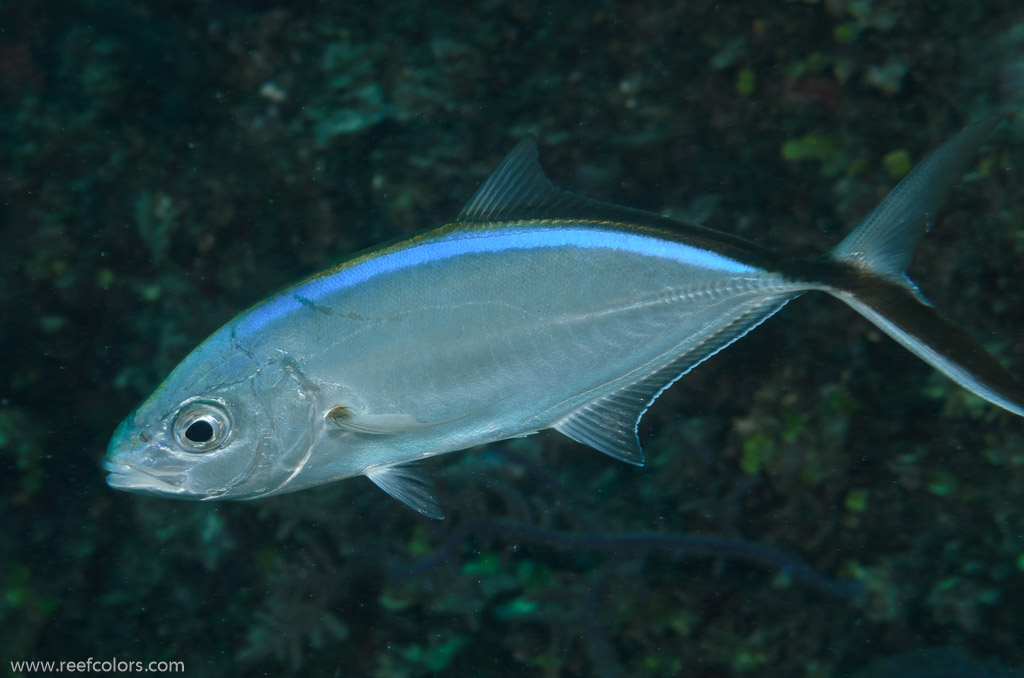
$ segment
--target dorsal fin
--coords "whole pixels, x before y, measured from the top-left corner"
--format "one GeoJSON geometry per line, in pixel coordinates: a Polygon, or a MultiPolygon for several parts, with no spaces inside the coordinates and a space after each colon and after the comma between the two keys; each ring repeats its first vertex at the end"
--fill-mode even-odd
{"type": "Polygon", "coordinates": [[[521,219],[523,211],[531,210],[536,211],[556,200],[562,192],[555,188],[544,173],[539,163],[536,141],[531,135],[520,140],[476,192],[457,217],[461,221],[492,221],[506,219],[521,219]]]}
{"type": "Polygon", "coordinates": [[[677,230],[680,222],[653,213],[589,199],[556,188],[547,177],[539,163],[536,141],[531,135],[520,140],[477,191],[459,214],[457,221],[482,223],[498,221],[514,221],[540,219],[568,219],[621,222],[677,230]]]}

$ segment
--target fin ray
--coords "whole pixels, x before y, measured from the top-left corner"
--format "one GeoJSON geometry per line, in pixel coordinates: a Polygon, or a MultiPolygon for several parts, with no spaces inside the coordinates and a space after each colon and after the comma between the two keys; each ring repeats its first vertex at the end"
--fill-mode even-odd
{"type": "Polygon", "coordinates": [[[424,429],[447,422],[419,422],[411,415],[403,413],[389,413],[383,414],[357,413],[343,406],[338,406],[331,409],[327,414],[325,418],[329,425],[345,431],[375,435],[389,435],[424,429]]]}
{"type": "Polygon", "coordinates": [[[440,520],[444,518],[432,479],[420,469],[413,468],[408,464],[399,465],[381,466],[367,469],[364,474],[378,487],[397,500],[414,510],[428,517],[440,520]]]}
{"type": "Polygon", "coordinates": [[[375,435],[390,435],[404,433],[438,426],[455,422],[485,410],[515,395],[511,394],[479,408],[453,418],[432,422],[421,422],[408,413],[388,413],[376,414],[365,412],[356,412],[352,409],[343,405],[336,406],[327,412],[325,419],[330,426],[345,431],[375,435]]]}
{"type": "MultiPolygon", "coordinates": [[[[499,221],[574,219],[585,221],[612,221],[675,231],[679,230],[682,222],[648,211],[626,207],[587,198],[555,187],[540,166],[536,142],[532,135],[522,138],[475,193],[457,217],[459,222],[484,223],[499,221]]],[[[704,231],[699,226],[690,228],[704,231]]]]}
{"type": "Polygon", "coordinates": [[[1024,416],[1024,385],[1011,374],[964,330],[946,319],[931,306],[921,302],[911,290],[899,285],[868,279],[862,279],[837,296],[914,354],[967,390],[981,398],[1020,416],[1024,416]]]}
{"type": "Polygon", "coordinates": [[[860,224],[829,253],[831,259],[848,263],[886,278],[913,287],[905,274],[918,242],[928,230],[935,215],[945,202],[952,187],[960,181],[975,155],[979,146],[1001,120],[997,116],[968,126],[929,154],[862,220],[860,224]]]}
{"type": "Polygon", "coordinates": [[[1024,385],[1009,373],[964,330],[942,317],[920,293],[904,272],[916,246],[952,186],[960,180],[981,143],[999,122],[999,118],[991,118],[968,126],[925,158],[827,257],[842,266],[831,274],[834,279],[824,289],[845,302],[910,351],[972,393],[1015,414],[1024,416],[1024,385]]]}
{"type": "Polygon", "coordinates": [[[636,465],[643,465],[644,458],[637,432],[639,422],[649,407],[665,390],[695,367],[741,338],[777,312],[791,299],[799,294],[795,293],[779,297],[772,297],[753,305],[696,344],[682,347],[672,358],[616,391],[586,404],[555,424],[553,428],[576,441],[622,461],[636,465]]]}

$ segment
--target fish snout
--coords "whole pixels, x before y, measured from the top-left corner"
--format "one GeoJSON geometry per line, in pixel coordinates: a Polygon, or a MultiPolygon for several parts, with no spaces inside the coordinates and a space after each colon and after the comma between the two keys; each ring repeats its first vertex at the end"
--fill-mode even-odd
{"type": "Polygon", "coordinates": [[[149,440],[149,436],[143,431],[136,429],[134,412],[121,422],[113,433],[107,448],[106,459],[108,464],[115,463],[129,456],[134,452],[144,447],[149,440]]]}
{"type": "Polygon", "coordinates": [[[177,493],[182,490],[168,478],[161,478],[165,474],[155,473],[156,469],[149,468],[152,464],[152,434],[136,427],[134,412],[119,424],[109,442],[103,468],[107,472],[106,483],[113,488],[143,492],[170,493],[177,493]]]}

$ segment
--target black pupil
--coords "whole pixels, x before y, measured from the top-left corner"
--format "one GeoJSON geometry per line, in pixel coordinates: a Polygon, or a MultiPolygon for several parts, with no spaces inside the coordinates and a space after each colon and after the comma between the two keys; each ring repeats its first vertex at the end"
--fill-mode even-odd
{"type": "Polygon", "coordinates": [[[188,426],[185,432],[185,437],[190,441],[196,443],[207,443],[213,438],[214,434],[213,426],[207,420],[197,420],[188,426]]]}

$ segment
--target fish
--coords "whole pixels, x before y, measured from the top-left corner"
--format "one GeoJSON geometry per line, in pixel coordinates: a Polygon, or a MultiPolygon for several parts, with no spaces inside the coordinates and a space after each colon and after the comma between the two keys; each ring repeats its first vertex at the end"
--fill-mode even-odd
{"type": "Polygon", "coordinates": [[[372,249],[296,283],[237,315],[195,348],[114,431],[104,464],[109,487],[136,492],[196,500],[258,499],[361,475],[413,510],[436,519],[444,515],[423,459],[549,429],[634,466],[645,462],[636,427],[658,396],[699,364],[733,344],[805,292],[823,292],[846,303],[911,352],[973,394],[1016,415],[1024,416],[1024,387],[965,331],[943,317],[905,274],[915,248],[998,119],[968,125],[925,158],[835,248],[814,259],[789,258],[742,238],[648,212],[594,200],[557,189],[543,172],[534,138],[521,139],[452,221],[415,237],[372,249]]]}

